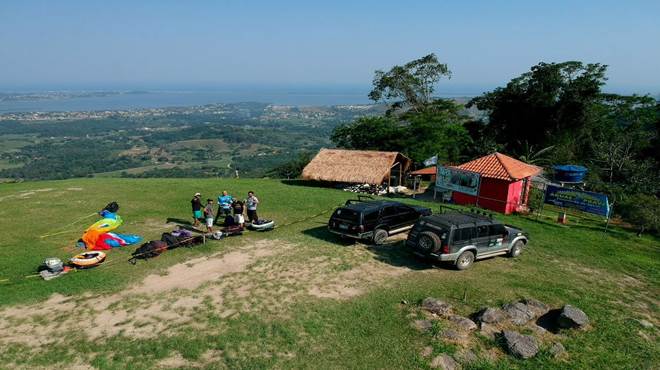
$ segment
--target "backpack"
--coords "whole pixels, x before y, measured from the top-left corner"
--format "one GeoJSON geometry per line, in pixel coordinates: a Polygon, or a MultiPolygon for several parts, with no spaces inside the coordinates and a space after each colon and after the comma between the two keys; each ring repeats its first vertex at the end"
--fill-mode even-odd
{"type": "Polygon", "coordinates": [[[115,213],[119,210],[119,206],[117,202],[115,201],[109,203],[102,209],[111,213],[115,213]]]}
{"type": "Polygon", "coordinates": [[[128,261],[135,264],[137,259],[146,259],[156,257],[168,249],[168,244],[162,241],[158,240],[156,241],[151,241],[143,244],[135,250],[132,254],[133,257],[128,261]]]}
{"type": "Polygon", "coordinates": [[[178,246],[180,241],[179,240],[176,236],[175,236],[170,233],[166,232],[161,235],[161,241],[165,242],[168,246],[169,247],[173,247],[178,246]]]}

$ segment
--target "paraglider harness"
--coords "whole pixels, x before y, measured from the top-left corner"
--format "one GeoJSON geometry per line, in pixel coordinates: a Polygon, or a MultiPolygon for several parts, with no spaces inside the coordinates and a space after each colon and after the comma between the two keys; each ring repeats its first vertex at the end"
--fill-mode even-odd
{"type": "Polygon", "coordinates": [[[178,236],[173,233],[166,232],[161,235],[161,240],[150,241],[141,245],[132,253],[132,257],[128,260],[131,264],[136,265],[138,259],[145,259],[153,258],[158,256],[167,250],[176,248],[181,246],[190,247],[205,243],[205,235],[192,236],[189,232],[186,233],[180,232],[178,236]]]}
{"type": "Polygon", "coordinates": [[[119,210],[119,206],[117,202],[115,201],[113,201],[109,203],[101,210],[103,211],[107,211],[111,213],[115,213],[119,210]]]}

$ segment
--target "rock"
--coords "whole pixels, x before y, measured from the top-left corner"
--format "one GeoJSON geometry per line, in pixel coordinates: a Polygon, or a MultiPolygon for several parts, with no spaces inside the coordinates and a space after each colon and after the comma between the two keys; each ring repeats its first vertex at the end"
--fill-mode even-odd
{"type": "Polygon", "coordinates": [[[499,323],[507,319],[507,315],[502,310],[495,308],[488,307],[481,310],[476,316],[477,321],[483,323],[487,323],[491,324],[499,323]]]}
{"type": "Polygon", "coordinates": [[[477,327],[476,323],[468,318],[461,316],[457,315],[453,315],[449,317],[449,321],[453,323],[458,328],[461,330],[466,331],[472,331],[477,329],[477,327]]]}
{"type": "Polygon", "coordinates": [[[429,298],[424,299],[422,303],[422,308],[427,311],[438,315],[443,316],[450,314],[452,309],[451,305],[441,300],[431,297],[427,297],[429,298]]]}
{"type": "Polygon", "coordinates": [[[426,346],[421,352],[420,355],[423,357],[428,357],[432,354],[433,350],[434,349],[430,346],[426,346]]]}
{"type": "Polygon", "coordinates": [[[502,334],[507,350],[514,356],[524,359],[532,358],[538,353],[539,349],[536,339],[534,337],[527,335],[523,335],[514,331],[503,331],[502,334]]]}
{"type": "Polygon", "coordinates": [[[557,342],[550,347],[549,352],[551,354],[556,358],[561,356],[566,353],[565,347],[561,344],[562,343],[557,342]]]}
{"type": "Polygon", "coordinates": [[[548,331],[544,328],[543,327],[536,324],[532,324],[528,327],[537,335],[543,335],[548,333],[548,331]]]}
{"type": "Polygon", "coordinates": [[[441,338],[452,341],[459,341],[464,339],[467,338],[467,334],[465,333],[450,329],[448,329],[441,332],[440,336],[441,338]]]}
{"type": "Polygon", "coordinates": [[[534,314],[535,318],[543,315],[547,313],[550,309],[551,308],[542,302],[535,299],[529,298],[519,301],[525,304],[534,314]]]}
{"type": "Polygon", "coordinates": [[[416,320],[413,322],[413,326],[417,329],[422,332],[426,332],[432,329],[433,323],[429,320],[416,320]]]}
{"type": "Polygon", "coordinates": [[[562,308],[557,320],[558,326],[562,328],[582,328],[586,326],[589,322],[588,316],[581,310],[573,306],[570,305],[566,305],[562,308]]]}
{"type": "Polygon", "coordinates": [[[481,323],[480,325],[480,329],[479,333],[485,337],[494,340],[496,335],[499,331],[495,326],[487,323],[481,323]]]}
{"type": "Polygon", "coordinates": [[[503,309],[509,317],[512,323],[519,325],[523,325],[535,318],[535,313],[528,306],[528,305],[522,302],[515,302],[503,306],[503,309]]]}
{"type": "Polygon", "coordinates": [[[460,365],[450,356],[446,354],[443,354],[436,357],[431,361],[430,366],[432,368],[436,368],[444,370],[455,370],[460,369],[460,365]]]}
{"type": "Polygon", "coordinates": [[[468,349],[465,349],[460,351],[455,355],[457,360],[462,363],[465,364],[470,364],[474,363],[478,361],[478,357],[477,356],[472,350],[468,349]]]}
{"type": "Polygon", "coordinates": [[[643,319],[639,319],[641,320],[638,320],[639,324],[643,327],[647,329],[650,329],[654,327],[653,323],[652,323],[648,321],[643,319]]]}

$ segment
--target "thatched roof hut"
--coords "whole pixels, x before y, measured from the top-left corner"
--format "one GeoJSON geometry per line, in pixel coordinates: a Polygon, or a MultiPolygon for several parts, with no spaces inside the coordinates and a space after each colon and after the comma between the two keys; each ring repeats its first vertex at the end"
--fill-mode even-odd
{"type": "Polygon", "coordinates": [[[393,173],[398,175],[400,181],[411,165],[411,160],[400,153],[394,152],[330,149],[322,149],[302,171],[302,179],[309,180],[350,183],[381,184],[388,181],[393,173]]]}

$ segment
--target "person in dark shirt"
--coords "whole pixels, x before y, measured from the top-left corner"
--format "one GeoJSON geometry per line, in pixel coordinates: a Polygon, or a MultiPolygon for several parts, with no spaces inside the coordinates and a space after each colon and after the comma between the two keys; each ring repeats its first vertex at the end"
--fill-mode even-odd
{"type": "Polygon", "coordinates": [[[244,222],[244,217],[243,215],[244,211],[244,207],[243,203],[239,200],[235,200],[232,204],[232,205],[234,216],[235,223],[241,226],[243,226],[245,221],[244,222]]]}
{"type": "Polygon", "coordinates": [[[193,221],[193,226],[196,227],[198,226],[200,222],[199,221],[202,217],[202,210],[201,195],[200,193],[196,193],[192,199],[191,202],[193,217],[194,223],[193,221]]]}

